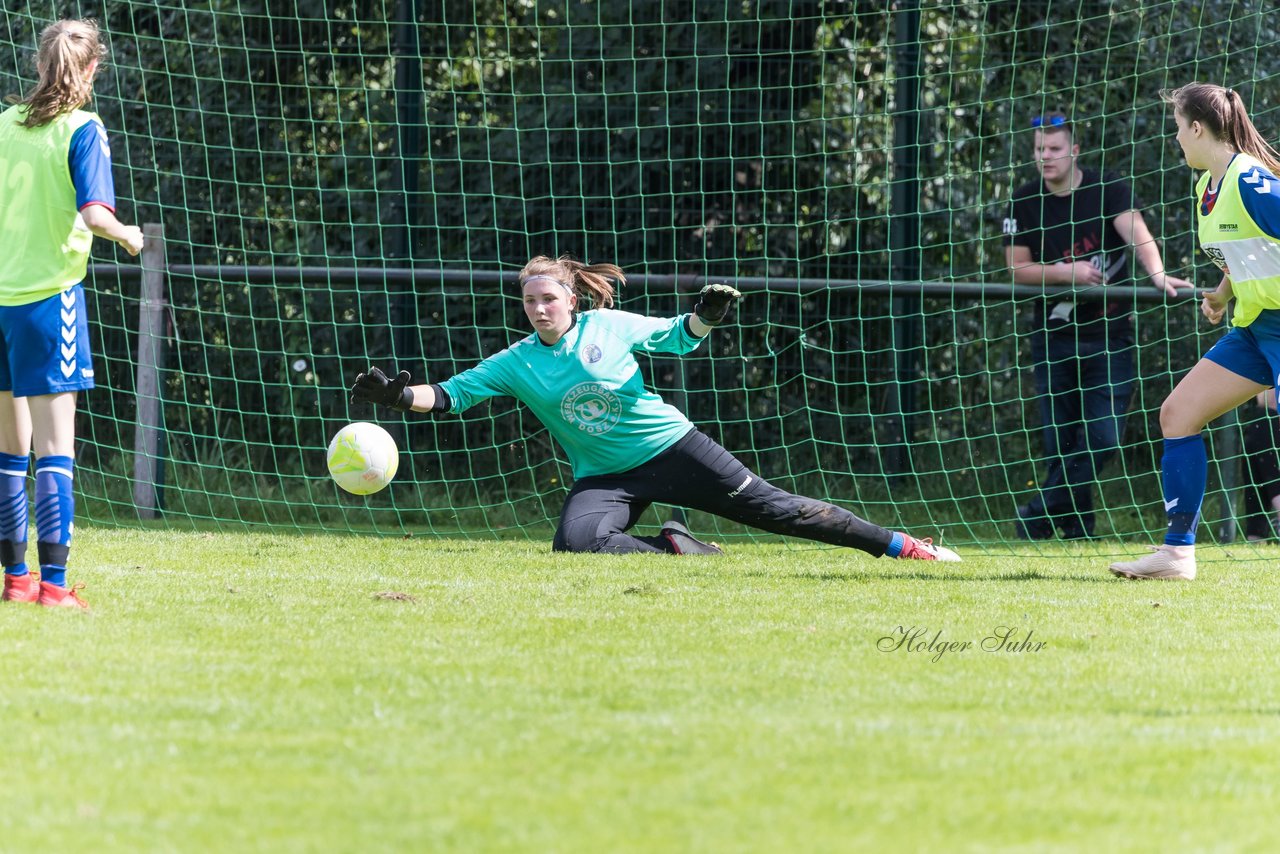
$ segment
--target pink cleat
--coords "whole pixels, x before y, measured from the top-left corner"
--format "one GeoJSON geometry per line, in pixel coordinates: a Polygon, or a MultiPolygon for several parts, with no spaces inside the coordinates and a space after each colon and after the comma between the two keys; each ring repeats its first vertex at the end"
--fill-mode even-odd
{"type": "Polygon", "coordinates": [[[938,545],[934,545],[931,538],[917,539],[904,533],[905,541],[898,559],[935,560],[945,562],[961,562],[959,555],[951,549],[938,545]]]}
{"type": "Polygon", "coordinates": [[[39,600],[40,588],[40,577],[38,572],[30,571],[26,575],[20,576],[4,575],[3,593],[0,597],[0,601],[8,601],[26,603],[35,603],[39,600]]]}
{"type": "Polygon", "coordinates": [[[47,582],[41,582],[38,603],[42,606],[56,608],[70,608],[88,611],[89,605],[78,597],[78,591],[84,587],[81,583],[69,588],[63,588],[47,582]]]}

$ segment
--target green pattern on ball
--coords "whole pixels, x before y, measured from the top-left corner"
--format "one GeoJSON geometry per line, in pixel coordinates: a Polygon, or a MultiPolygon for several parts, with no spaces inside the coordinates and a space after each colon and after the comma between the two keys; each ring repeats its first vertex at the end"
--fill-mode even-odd
{"type": "Polygon", "coordinates": [[[329,460],[329,470],[333,473],[361,472],[367,468],[368,464],[364,456],[355,442],[354,436],[348,435],[339,436],[329,460]]]}

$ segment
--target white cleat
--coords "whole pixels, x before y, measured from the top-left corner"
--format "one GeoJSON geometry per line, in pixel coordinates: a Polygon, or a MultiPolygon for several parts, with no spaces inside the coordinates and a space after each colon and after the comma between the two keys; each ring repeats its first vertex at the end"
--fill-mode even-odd
{"type": "Polygon", "coordinates": [[[1166,545],[1152,547],[1152,553],[1128,562],[1119,562],[1111,564],[1110,571],[1120,577],[1137,580],[1193,580],[1196,576],[1195,545],[1185,546],[1166,545]]]}
{"type": "Polygon", "coordinates": [[[962,562],[962,558],[953,550],[940,545],[929,544],[935,554],[935,559],[942,562],[962,562]]]}
{"type": "Polygon", "coordinates": [[[918,539],[907,535],[902,552],[898,555],[900,559],[936,560],[943,562],[962,562],[960,556],[951,549],[938,545],[933,544],[931,538],[918,539]]]}

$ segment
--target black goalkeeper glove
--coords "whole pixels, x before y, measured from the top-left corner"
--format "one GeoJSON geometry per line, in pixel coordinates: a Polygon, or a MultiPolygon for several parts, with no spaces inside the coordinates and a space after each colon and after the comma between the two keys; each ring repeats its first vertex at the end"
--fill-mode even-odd
{"type": "Polygon", "coordinates": [[[365,401],[400,411],[408,411],[412,406],[414,398],[412,390],[407,387],[411,379],[409,372],[401,371],[394,379],[390,379],[377,367],[370,367],[367,373],[360,372],[350,390],[350,403],[365,401]]]}
{"type": "Polygon", "coordinates": [[[699,300],[693,311],[703,323],[709,326],[715,326],[723,322],[735,304],[742,296],[738,290],[730,286],[722,284],[709,284],[701,290],[699,300]]]}

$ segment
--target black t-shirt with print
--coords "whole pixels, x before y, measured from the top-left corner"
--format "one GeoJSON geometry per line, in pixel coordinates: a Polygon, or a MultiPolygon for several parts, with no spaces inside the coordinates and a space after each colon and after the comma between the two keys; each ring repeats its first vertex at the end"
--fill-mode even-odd
{"type": "MultiPolygon", "coordinates": [[[[1013,195],[1009,218],[1003,223],[1008,245],[1028,247],[1033,261],[1046,264],[1087,260],[1103,271],[1105,286],[1133,285],[1129,247],[1114,227],[1114,217],[1138,207],[1131,184],[1126,180],[1083,168],[1081,184],[1066,196],[1051,194],[1042,179],[1020,186],[1013,195]]],[[[1099,338],[1108,334],[1132,337],[1132,298],[1106,299],[1101,292],[1104,286],[1098,286],[1098,297],[1079,295],[1074,300],[1055,297],[1037,301],[1036,328],[1081,337],[1099,338]]]]}

